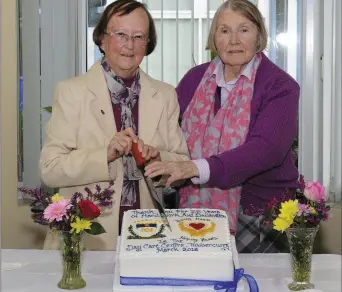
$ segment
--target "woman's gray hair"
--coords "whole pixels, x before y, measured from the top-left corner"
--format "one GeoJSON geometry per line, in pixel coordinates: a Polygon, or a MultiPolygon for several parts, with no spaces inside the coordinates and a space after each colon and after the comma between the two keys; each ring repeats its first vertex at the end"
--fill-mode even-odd
{"type": "Polygon", "coordinates": [[[247,0],[228,0],[221,5],[216,12],[213,19],[210,29],[206,49],[210,50],[216,54],[218,53],[216,48],[215,41],[215,34],[217,29],[217,25],[218,19],[221,13],[222,12],[228,9],[241,14],[248,19],[257,26],[258,31],[257,48],[257,52],[261,52],[266,48],[268,36],[266,28],[264,23],[264,19],[261,13],[257,7],[251,2],[247,0]]]}

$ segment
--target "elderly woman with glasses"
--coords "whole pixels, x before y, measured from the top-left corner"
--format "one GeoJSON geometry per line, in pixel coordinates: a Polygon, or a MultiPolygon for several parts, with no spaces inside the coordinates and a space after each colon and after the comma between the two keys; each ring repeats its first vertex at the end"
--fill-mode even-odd
{"type": "Polygon", "coordinates": [[[263,227],[261,214],[265,207],[273,198],[278,199],[291,197],[297,185],[298,173],[291,147],[297,132],[297,117],[300,88],[294,79],[270,61],[262,51],[266,48],[267,35],[262,16],[257,7],[248,0],[230,0],[223,3],[217,11],[213,19],[208,40],[208,48],[218,55],[211,62],[196,66],[187,73],[180,82],[177,89],[181,111],[181,125],[185,135],[192,160],[183,162],[154,162],[147,167],[145,173],[151,177],[170,174],[167,185],[181,179],[191,179],[180,191],[180,208],[215,208],[227,211],[231,231],[236,234],[238,252],[261,252],[284,251],[283,235],[263,227]]]}
{"type": "MultiPolygon", "coordinates": [[[[107,232],[98,236],[85,238],[85,248],[90,249],[112,250],[116,248],[116,238],[120,231],[123,212],[130,209],[153,208],[151,196],[131,153],[132,143],[136,142],[145,160],[168,161],[181,161],[189,159],[186,142],[178,122],[180,110],[175,89],[168,84],[152,79],[139,67],[144,57],[152,53],[156,45],[156,31],[154,23],[144,4],[133,0],[120,0],[108,5],[93,33],[93,40],[103,54],[102,59],[93,65],[85,75],[70,79],[59,83],[55,92],[52,115],[46,127],[46,140],[41,152],[40,167],[42,180],[48,186],[59,189],[60,194],[67,197],[78,191],[82,192],[87,185],[91,190],[98,184],[103,187],[108,187],[110,181],[114,181],[114,204],[98,219],[107,232]]],[[[50,232],[45,241],[45,248],[57,248],[59,238],[50,232]]]]}

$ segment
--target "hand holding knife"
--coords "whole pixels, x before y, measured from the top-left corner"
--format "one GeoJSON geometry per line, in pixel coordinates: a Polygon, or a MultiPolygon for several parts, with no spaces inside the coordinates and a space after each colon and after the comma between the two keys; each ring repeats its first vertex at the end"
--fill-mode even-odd
{"type": "Polygon", "coordinates": [[[144,168],[146,163],[149,163],[142,157],[142,153],[139,151],[137,143],[133,143],[132,146],[132,153],[135,160],[138,168],[140,168],[144,179],[146,183],[150,193],[155,206],[158,210],[164,223],[169,229],[171,231],[172,231],[164,209],[163,191],[162,187],[156,188],[153,181],[150,177],[146,177],[144,168]]]}

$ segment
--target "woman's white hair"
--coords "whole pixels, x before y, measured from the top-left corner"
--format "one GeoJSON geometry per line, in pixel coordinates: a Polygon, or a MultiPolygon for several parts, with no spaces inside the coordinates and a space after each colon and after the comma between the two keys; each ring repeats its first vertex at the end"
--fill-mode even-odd
{"type": "Polygon", "coordinates": [[[215,35],[217,28],[217,24],[220,14],[224,11],[229,9],[230,10],[241,14],[248,19],[257,26],[258,31],[257,46],[257,52],[261,52],[266,48],[268,36],[266,28],[264,23],[264,19],[261,13],[257,7],[251,2],[247,0],[228,0],[221,5],[218,9],[215,14],[210,28],[206,49],[211,51],[216,54],[218,53],[216,48],[215,41],[215,35]]]}

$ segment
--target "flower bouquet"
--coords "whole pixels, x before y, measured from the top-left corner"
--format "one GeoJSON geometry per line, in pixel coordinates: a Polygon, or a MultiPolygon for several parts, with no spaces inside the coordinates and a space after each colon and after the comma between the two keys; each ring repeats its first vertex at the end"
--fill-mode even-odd
{"type": "MultiPolygon", "coordinates": [[[[305,182],[304,177],[300,174],[299,182],[299,186],[295,193],[294,198],[285,201],[281,201],[274,199],[269,202],[266,209],[265,220],[265,224],[271,224],[275,230],[286,233],[289,244],[292,264],[292,274],[293,282],[287,286],[292,291],[299,291],[314,288],[314,284],[310,283],[311,271],[311,262],[314,240],[319,227],[320,222],[328,220],[329,216],[330,206],[326,204],[325,187],[319,183],[311,181],[305,182]]],[[[287,190],[283,197],[287,197],[287,190]]]]}
{"type": "Polygon", "coordinates": [[[82,249],[82,234],[87,233],[93,235],[98,235],[106,232],[104,228],[96,220],[101,214],[101,207],[106,207],[111,206],[114,192],[111,188],[114,182],[110,182],[109,186],[102,190],[100,186],[96,185],[94,193],[86,186],[84,194],[77,192],[69,199],[62,197],[57,193],[53,195],[44,191],[43,187],[32,189],[21,187],[17,189],[33,200],[30,204],[33,219],[36,223],[47,226],[52,230],[60,233],[61,243],[60,248],[63,260],[63,276],[57,286],[63,289],[77,289],[85,287],[86,283],[82,277],[80,265],[82,249]]]}

